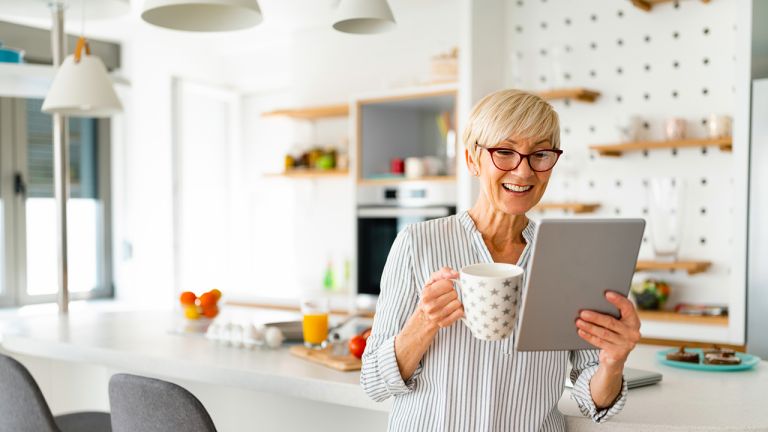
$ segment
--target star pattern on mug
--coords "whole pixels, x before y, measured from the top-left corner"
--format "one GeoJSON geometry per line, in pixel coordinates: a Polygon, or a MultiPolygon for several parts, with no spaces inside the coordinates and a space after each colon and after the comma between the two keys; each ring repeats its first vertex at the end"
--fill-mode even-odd
{"type": "Polygon", "coordinates": [[[474,280],[470,278],[462,278],[460,287],[461,301],[467,306],[465,323],[469,328],[474,336],[484,340],[497,341],[509,336],[514,328],[516,309],[519,297],[519,278],[502,279],[497,282],[474,280]]]}
{"type": "Polygon", "coordinates": [[[490,308],[493,309],[498,309],[499,307],[500,306],[496,303],[492,303],[494,304],[491,304],[490,308]]]}
{"type": "Polygon", "coordinates": [[[491,290],[491,294],[494,296],[499,294],[499,290],[494,288],[494,289],[491,290]]]}
{"type": "Polygon", "coordinates": [[[511,301],[511,296],[508,294],[503,297],[504,302],[505,301],[511,301]]]}
{"type": "Polygon", "coordinates": [[[512,283],[512,280],[510,279],[506,279],[503,283],[504,287],[510,287],[512,283]]]}

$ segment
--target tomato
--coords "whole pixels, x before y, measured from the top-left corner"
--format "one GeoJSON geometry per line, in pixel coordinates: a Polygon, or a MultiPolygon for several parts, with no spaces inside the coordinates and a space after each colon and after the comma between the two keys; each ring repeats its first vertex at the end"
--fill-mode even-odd
{"type": "Polygon", "coordinates": [[[366,340],[360,335],[356,335],[350,339],[348,346],[351,354],[358,358],[361,358],[364,352],[366,344],[366,340]]]}
{"type": "Polygon", "coordinates": [[[361,336],[367,341],[367,340],[371,333],[372,329],[372,328],[369,327],[369,328],[363,331],[360,335],[361,336]]]}

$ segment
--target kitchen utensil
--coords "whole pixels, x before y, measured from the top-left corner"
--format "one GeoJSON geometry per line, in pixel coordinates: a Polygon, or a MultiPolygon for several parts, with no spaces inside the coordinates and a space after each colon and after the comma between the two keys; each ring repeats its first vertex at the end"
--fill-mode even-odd
{"type": "Polygon", "coordinates": [[[463,267],[460,271],[460,278],[454,282],[460,296],[466,316],[462,320],[476,338],[483,340],[501,340],[511,335],[515,327],[520,291],[524,270],[516,265],[501,263],[482,263],[463,267]]]}
{"type": "Polygon", "coordinates": [[[672,141],[677,140],[681,140],[685,139],[686,135],[686,121],[684,118],[676,117],[671,117],[666,120],[665,127],[665,131],[666,139],[672,141]]]}
{"type": "MultiPolygon", "coordinates": [[[[666,357],[667,354],[678,350],[678,348],[671,348],[662,350],[656,353],[656,357],[659,362],[668,366],[686,369],[713,372],[721,372],[740,371],[752,369],[756,365],[760,363],[760,357],[744,353],[736,352],[735,355],[741,359],[741,363],[737,365],[719,365],[699,363],[692,363],[669,360],[666,357]]],[[[699,348],[687,348],[686,351],[700,353],[700,358],[704,359],[703,350],[699,348]]]]}
{"type": "Polygon", "coordinates": [[[0,63],[4,62],[7,63],[23,63],[24,51],[6,47],[0,41],[0,63]]]}
{"type": "Polygon", "coordinates": [[[708,127],[709,137],[713,139],[730,137],[731,135],[732,121],[731,117],[727,115],[723,115],[711,114],[708,119],[708,127]]]}
{"type": "Polygon", "coordinates": [[[403,174],[404,172],[404,160],[400,158],[395,158],[391,160],[390,165],[390,173],[395,174],[403,174]]]}
{"type": "Polygon", "coordinates": [[[656,258],[665,261],[675,261],[679,250],[683,233],[682,231],[684,204],[684,184],[682,179],[668,177],[666,178],[653,178],[648,181],[648,190],[650,233],[650,238],[656,258]]]}
{"type": "Polygon", "coordinates": [[[631,142],[644,141],[648,139],[647,130],[645,126],[646,122],[643,118],[637,115],[633,115],[620,122],[617,126],[621,136],[621,140],[624,142],[631,142]]]}
{"type": "Polygon", "coordinates": [[[410,157],[405,159],[405,177],[413,179],[423,177],[425,174],[425,169],[424,164],[421,158],[415,157],[410,157]]]}
{"type": "Polygon", "coordinates": [[[303,327],[304,343],[307,348],[320,349],[325,347],[328,334],[328,326],[329,302],[327,298],[319,295],[308,297],[301,299],[301,309],[303,316],[303,327]]]}
{"type": "Polygon", "coordinates": [[[426,176],[437,176],[441,174],[443,170],[443,161],[439,158],[435,156],[427,156],[422,159],[424,166],[424,172],[426,176]]]}
{"type": "Polygon", "coordinates": [[[349,354],[340,356],[338,355],[333,355],[332,347],[319,350],[312,349],[301,345],[295,345],[288,350],[294,355],[323,365],[341,371],[356,371],[361,369],[362,365],[362,360],[349,354]]]}

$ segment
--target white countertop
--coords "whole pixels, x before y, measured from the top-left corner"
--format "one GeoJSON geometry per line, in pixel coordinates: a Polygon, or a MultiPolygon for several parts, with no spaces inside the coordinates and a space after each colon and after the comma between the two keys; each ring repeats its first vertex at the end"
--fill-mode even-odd
{"type": "MultiPolygon", "coordinates": [[[[391,401],[376,403],[369,399],[359,387],[359,373],[340,372],[291,356],[286,348],[245,350],[216,344],[198,335],[180,335],[170,332],[178,320],[173,313],[160,311],[83,313],[66,318],[50,315],[21,318],[6,321],[0,341],[5,349],[11,352],[52,359],[105,365],[123,371],[241,388],[387,412],[391,407],[391,401]]],[[[630,367],[659,371],[665,376],[660,384],[631,390],[624,411],[610,421],[612,431],[633,430],[659,430],[678,431],[701,430],[768,431],[768,364],[764,361],[753,370],[741,372],[719,373],[684,370],[657,364],[654,355],[662,346],[639,346],[632,354],[628,363],[630,367]]],[[[597,430],[601,427],[582,417],[566,391],[558,407],[566,415],[570,431],[597,430]]]]}

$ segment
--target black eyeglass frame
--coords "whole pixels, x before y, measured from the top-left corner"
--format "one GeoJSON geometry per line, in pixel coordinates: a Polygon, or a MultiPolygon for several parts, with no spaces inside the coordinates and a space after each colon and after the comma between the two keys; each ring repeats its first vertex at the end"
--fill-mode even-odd
{"type": "Polygon", "coordinates": [[[483,146],[476,142],[476,146],[487,150],[495,167],[500,170],[509,172],[517,169],[523,160],[527,160],[530,169],[535,172],[546,172],[552,170],[563,153],[563,150],[559,149],[546,149],[536,150],[535,152],[527,154],[522,153],[507,147],[489,147],[483,146]],[[530,156],[541,152],[548,152],[555,153],[557,157],[551,168],[544,170],[538,170],[534,169],[531,163],[530,156]],[[520,156],[518,163],[512,169],[503,169],[498,166],[494,158],[494,153],[502,150],[514,152],[520,156]]]}

